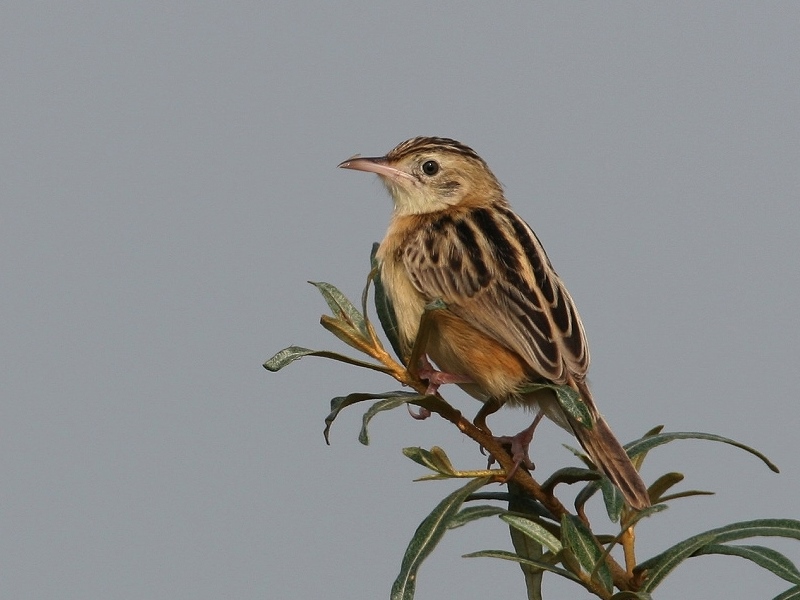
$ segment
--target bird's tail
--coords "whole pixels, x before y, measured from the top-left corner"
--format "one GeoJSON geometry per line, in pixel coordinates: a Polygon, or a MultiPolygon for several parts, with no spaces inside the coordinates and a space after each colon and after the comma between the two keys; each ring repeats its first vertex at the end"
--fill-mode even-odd
{"type": "Polygon", "coordinates": [[[593,426],[589,428],[569,417],[571,427],[576,437],[593,462],[611,481],[622,493],[628,504],[635,509],[642,509],[651,505],[646,486],[624,449],[602,416],[597,411],[588,388],[585,384],[578,384],[582,399],[589,408],[594,418],[593,426]]]}

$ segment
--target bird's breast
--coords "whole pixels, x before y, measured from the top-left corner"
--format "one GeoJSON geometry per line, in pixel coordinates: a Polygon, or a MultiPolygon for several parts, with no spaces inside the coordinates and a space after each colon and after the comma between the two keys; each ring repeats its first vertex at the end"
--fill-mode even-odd
{"type": "MultiPolygon", "coordinates": [[[[530,378],[529,369],[521,357],[491,337],[480,331],[449,310],[436,310],[431,313],[431,330],[425,351],[442,371],[471,378],[476,383],[462,386],[470,394],[484,401],[487,397],[507,398],[530,378]]],[[[403,243],[409,238],[395,228],[390,228],[376,255],[380,265],[382,284],[395,312],[403,352],[408,357],[417,337],[421,318],[427,304],[436,299],[426,297],[414,285],[402,260],[403,243]]]]}
{"type": "Polygon", "coordinates": [[[397,254],[391,244],[385,240],[380,245],[377,256],[380,266],[380,278],[386,294],[390,301],[394,310],[397,321],[401,346],[406,357],[410,352],[417,335],[421,318],[425,307],[428,302],[425,298],[414,286],[402,262],[397,259],[397,254]]]}

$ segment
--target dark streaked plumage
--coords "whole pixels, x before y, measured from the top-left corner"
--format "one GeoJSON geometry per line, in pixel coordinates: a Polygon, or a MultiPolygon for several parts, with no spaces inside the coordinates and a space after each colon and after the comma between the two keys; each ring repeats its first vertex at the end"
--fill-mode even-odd
{"type": "Polygon", "coordinates": [[[378,173],[390,192],[396,206],[387,234],[378,251],[383,283],[397,313],[401,344],[408,354],[413,345],[425,305],[439,298],[448,309],[432,313],[434,321],[426,352],[442,371],[470,381],[460,386],[480,400],[539,407],[552,419],[574,433],[592,459],[622,491],[630,505],[639,508],[649,505],[646,488],[622,448],[596,408],[585,380],[590,358],[584,330],[573,301],[531,228],[513,212],[503,195],[502,187],[483,160],[470,148],[450,138],[418,137],[402,143],[381,158],[352,158],[339,166],[378,173]],[[569,385],[578,391],[592,413],[594,424],[591,430],[572,420],[561,409],[549,392],[521,393],[523,387],[537,380],[569,385]]]}

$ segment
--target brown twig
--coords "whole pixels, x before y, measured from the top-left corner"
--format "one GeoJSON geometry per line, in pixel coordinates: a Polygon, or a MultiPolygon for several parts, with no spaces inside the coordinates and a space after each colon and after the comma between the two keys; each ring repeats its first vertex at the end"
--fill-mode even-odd
{"type": "MultiPolygon", "coordinates": [[[[452,423],[463,433],[475,441],[493,457],[507,473],[514,472],[511,480],[532,497],[541,503],[557,519],[570,512],[552,493],[545,492],[537,481],[525,469],[514,469],[515,464],[513,458],[493,436],[475,425],[448,403],[438,393],[434,396],[428,396],[433,402],[420,402],[426,408],[452,423]]],[[[388,368],[392,377],[402,384],[413,389],[422,395],[426,395],[428,386],[414,373],[393,359],[379,343],[374,344],[361,348],[364,352],[388,368]]],[[[630,537],[622,537],[627,569],[623,568],[612,556],[606,555],[606,561],[611,573],[614,585],[621,590],[637,590],[642,583],[633,576],[633,532],[630,530],[630,537]]],[[[611,597],[595,580],[591,579],[584,582],[587,588],[600,597],[611,597]]],[[[595,542],[602,551],[603,545],[595,538],[595,542]]]]}

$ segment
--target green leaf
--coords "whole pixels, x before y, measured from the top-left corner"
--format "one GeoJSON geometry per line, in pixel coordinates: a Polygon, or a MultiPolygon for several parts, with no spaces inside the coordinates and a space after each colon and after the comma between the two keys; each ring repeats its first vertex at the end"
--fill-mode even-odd
{"type": "Polygon", "coordinates": [[[546,562],[527,559],[522,558],[516,554],[507,551],[495,550],[486,550],[462,555],[466,558],[479,557],[485,557],[503,559],[538,568],[547,571],[555,573],[567,579],[583,585],[579,578],[566,570],[546,562]]]}
{"type": "Polygon", "coordinates": [[[511,514],[503,514],[499,517],[512,527],[533,539],[541,545],[546,547],[555,554],[561,551],[563,547],[562,543],[546,529],[531,519],[511,514]]]}
{"type": "Polygon", "coordinates": [[[659,501],[666,491],[684,479],[684,475],[676,472],[671,472],[661,476],[652,484],[648,488],[648,494],[654,504],[659,501]]]}
{"type": "Polygon", "coordinates": [[[468,496],[488,483],[491,479],[487,477],[480,477],[470,481],[464,486],[450,494],[436,506],[432,512],[425,518],[417,529],[406,551],[402,561],[400,572],[393,585],[390,596],[392,600],[413,600],[418,568],[443,537],[449,526],[460,510],[463,503],[468,496]]]}
{"type": "Polygon", "coordinates": [[[761,459],[771,470],[777,473],[779,470],[765,455],[750,447],[731,439],[717,435],[699,432],[668,432],[640,439],[625,445],[626,452],[632,457],[677,439],[693,439],[714,441],[731,445],[746,451],[761,459]]]}
{"type": "Polygon", "coordinates": [[[430,451],[417,447],[409,447],[403,449],[403,454],[412,460],[429,469],[450,478],[455,477],[455,469],[443,449],[435,445],[430,451]]]}
{"type": "Polygon", "coordinates": [[[598,481],[603,496],[604,504],[606,508],[607,514],[611,522],[616,523],[619,521],[622,511],[625,505],[624,498],[619,489],[605,476],[598,481]]]}
{"type": "Polygon", "coordinates": [[[569,550],[577,560],[583,570],[594,577],[595,573],[598,580],[608,592],[612,591],[613,581],[609,567],[603,560],[603,552],[595,541],[591,532],[582,521],[573,515],[564,514],[561,521],[562,529],[562,542],[565,548],[569,550]]]}
{"type": "Polygon", "coordinates": [[[699,548],[713,541],[716,536],[712,533],[706,533],[688,539],[673,546],[664,552],[640,564],[634,570],[634,574],[647,570],[647,578],[640,591],[649,592],[654,590],[667,575],[681,563],[692,555],[699,548]]]}
{"type": "Polygon", "coordinates": [[[323,282],[317,282],[309,281],[309,283],[315,286],[319,290],[329,307],[334,317],[348,324],[349,326],[358,331],[366,341],[370,338],[364,317],[352,303],[333,285],[323,282]]]}
{"type": "MultiPolygon", "coordinates": [[[[647,455],[647,451],[644,451],[636,456],[631,458],[632,461],[638,472],[640,470],[647,455]]],[[[664,427],[663,425],[658,425],[647,431],[640,439],[645,439],[661,433],[664,427]]]]}
{"type": "Polygon", "coordinates": [[[800,600],[800,586],[795,586],[782,593],[775,597],[773,600],[800,600]]]}
{"type": "Polygon", "coordinates": [[[330,351],[317,351],[297,346],[290,346],[280,351],[264,363],[264,368],[272,372],[276,372],[289,364],[306,356],[314,356],[326,358],[352,365],[377,371],[389,374],[390,370],[381,365],[367,362],[355,359],[330,351]]]}
{"type": "Polygon", "coordinates": [[[376,257],[376,253],[379,247],[379,243],[374,243],[370,259],[373,272],[372,280],[375,288],[375,294],[374,301],[377,315],[382,328],[387,338],[397,357],[405,364],[407,357],[403,355],[401,348],[398,323],[393,305],[386,292],[380,276],[380,269],[376,257]]]}
{"type": "Polygon", "coordinates": [[[508,492],[479,492],[470,496],[469,501],[482,500],[492,500],[509,503],[512,495],[508,492]]]}
{"type": "Polygon", "coordinates": [[[592,429],[593,425],[592,416],[587,406],[583,401],[578,393],[569,386],[557,386],[555,389],[557,400],[564,411],[588,429],[592,429]]]}
{"type": "Polygon", "coordinates": [[[377,413],[390,410],[407,404],[407,399],[402,397],[391,397],[374,403],[364,414],[362,418],[362,427],[358,437],[359,442],[366,446],[369,445],[368,425],[371,420],[377,413]]]}
{"type": "MultiPolygon", "coordinates": [[[[544,554],[544,548],[541,542],[537,541],[538,532],[533,536],[529,535],[509,523],[509,532],[514,550],[519,557],[529,561],[542,562],[544,554]]],[[[544,571],[530,564],[518,563],[525,579],[527,600],[543,600],[542,587],[544,571]]],[[[509,503],[509,510],[515,510],[519,508],[518,496],[519,490],[514,490],[515,484],[509,484],[510,492],[513,498],[509,503]]],[[[544,530],[548,536],[547,540],[554,540],[560,548],[560,542],[550,533],[544,530]]],[[[523,528],[530,533],[535,533],[528,529],[526,524],[522,524],[523,528]]],[[[511,515],[517,520],[522,518],[518,515],[511,515]]],[[[524,520],[531,522],[529,518],[524,520]]]]}
{"type": "Polygon", "coordinates": [[[667,494],[663,496],[658,500],[661,502],[665,502],[677,499],[689,497],[715,495],[714,492],[699,490],[688,490],[672,494],[667,494]]]}
{"type": "Polygon", "coordinates": [[[649,593],[643,592],[624,591],[618,593],[611,596],[610,600],[652,600],[652,597],[649,593]]]}
{"type": "Polygon", "coordinates": [[[800,572],[797,568],[786,556],[775,550],[763,546],[753,545],[737,545],[709,544],[700,548],[694,555],[716,554],[738,556],[749,560],[770,571],[779,577],[794,584],[800,584],[800,572]]]}
{"type": "Polygon", "coordinates": [[[432,470],[437,470],[434,466],[435,462],[431,455],[431,452],[421,447],[407,447],[402,450],[404,455],[421,465],[432,470]]]}
{"type": "MultiPolygon", "coordinates": [[[[589,482],[576,496],[574,501],[574,505],[577,510],[580,510],[588,501],[601,487],[599,477],[598,480],[589,482]]],[[[600,477],[604,477],[603,475],[598,473],[600,477]]]]}
{"type": "Polygon", "coordinates": [[[320,324],[327,330],[333,334],[342,341],[353,348],[362,352],[366,352],[368,348],[372,346],[372,341],[363,337],[360,332],[345,321],[325,315],[320,316],[320,324]]]}
{"type": "Polygon", "coordinates": [[[488,505],[479,505],[465,508],[457,513],[450,522],[448,528],[453,529],[462,526],[470,522],[481,518],[504,514],[508,511],[500,507],[488,505]]]}
{"type": "Polygon", "coordinates": [[[624,524],[624,528],[626,529],[636,524],[640,521],[657,513],[667,509],[668,505],[662,503],[650,506],[640,510],[634,511],[630,513],[624,524]]]}
{"type": "Polygon", "coordinates": [[[331,400],[331,412],[325,419],[326,426],[324,432],[326,443],[330,444],[329,437],[330,428],[333,422],[342,410],[356,403],[368,400],[373,400],[402,398],[407,402],[412,399],[421,398],[419,394],[401,391],[383,393],[352,393],[343,397],[336,397],[331,400]]]}
{"type": "Polygon", "coordinates": [[[560,385],[539,383],[535,383],[524,387],[518,392],[521,394],[528,392],[533,392],[545,389],[549,389],[555,392],[556,397],[561,407],[566,413],[584,426],[590,430],[593,426],[593,422],[591,414],[588,407],[583,401],[577,391],[570,387],[565,385],[560,385]]]}
{"type": "Polygon", "coordinates": [[[719,544],[750,537],[768,537],[775,536],[800,539],[800,521],[789,519],[763,519],[750,521],[734,523],[696,535],[673,546],[660,554],[645,561],[636,567],[635,572],[648,571],[648,577],[642,588],[645,591],[652,591],[663,579],[666,575],[683,561],[707,544],[719,544]]]}
{"type": "Polygon", "coordinates": [[[735,523],[707,532],[716,534],[715,543],[722,543],[750,537],[771,537],[776,536],[796,539],[800,539],[800,521],[789,519],[762,519],[735,523]]]}
{"type": "Polygon", "coordinates": [[[542,490],[546,493],[551,493],[558,484],[572,484],[584,481],[597,481],[601,476],[598,472],[589,469],[577,467],[566,467],[556,471],[541,484],[542,490]]]}

